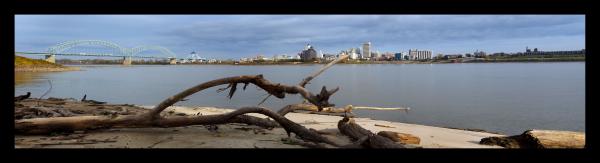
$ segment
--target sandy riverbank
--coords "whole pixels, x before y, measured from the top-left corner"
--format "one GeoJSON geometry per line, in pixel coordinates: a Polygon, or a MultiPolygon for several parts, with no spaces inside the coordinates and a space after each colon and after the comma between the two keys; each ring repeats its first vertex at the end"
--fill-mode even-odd
{"type": "Polygon", "coordinates": [[[77,67],[66,66],[54,63],[39,59],[33,59],[20,56],[15,56],[14,64],[14,68],[15,72],[51,72],[66,71],[70,71],[81,70],[79,69],[81,68],[77,67]]]}
{"type": "MultiPolygon", "coordinates": [[[[241,124],[228,124],[226,125],[218,125],[218,130],[214,132],[209,131],[203,125],[172,128],[146,128],[124,129],[112,129],[100,131],[81,132],[68,135],[34,136],[27,136],[15,135],[15,148],[22,148],[306,148],[302,146],[286,144],[282,139],[288,136],[281,127],[269,130],[258,127],[241,124]]],[[[501,148],[498,146],[480,145],[479,141],[483,138],[493,136],[505,136],[491,133],[470,131],[403,123],[375,120],[367,118],[355,118],[356,122],[364,128],[376,133],[380,131],[392,131],[411,134],[420,138],[420,147],[427,148],[501,148]]],[[[333,138],[341,143],[350,143],[349,139],[337,131],[337,122],[343,117],[297,113],[290,113],[285,117],[308,128],[319,130],[330,131],[328,137],[333,138]]],[[[210,107],[192,107],[175,106],[167,108],[164,113],[181,116],[190,116],[219,114],[232,111],[232,109],[226,109],[210,107]]],[[[262,117],[266,116],[255,114],[248,114],[253,116],[262,117]]]]}
{"type": "Polygon", "coordinates": [[[56,67],[51,68],[47,67],[15,67],[15,72],[53,72],[72,71],[79,71],[80,69],[79,67],[75,67],[63,66],[65,67],[61,67],[55,68],[56,67]]]}

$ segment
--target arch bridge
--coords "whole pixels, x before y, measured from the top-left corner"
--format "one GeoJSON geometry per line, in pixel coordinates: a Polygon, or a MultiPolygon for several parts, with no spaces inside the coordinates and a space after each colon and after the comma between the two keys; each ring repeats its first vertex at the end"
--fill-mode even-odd
{"type": "Polygon", "coordinates": [[[170,64],[176,64],[177,57],[175,53],[164,47],[158,46],[139,46],[132,48],[126,48],[112,42],[101,40],[73,40],[60,43],[48,48],[47,52],[43,53],[23,52],[16,52],[16,54],[41,55],[45,56],[46,61],[53,63],[55,63],[57,55],[64,56],[103,57],[118,57],[123,58],[123,65],[130,65],[133,58],[160,59],[168,59],[170,64]],[[147,52],[153,52],[152,55],[146,55],[147,52]]]}

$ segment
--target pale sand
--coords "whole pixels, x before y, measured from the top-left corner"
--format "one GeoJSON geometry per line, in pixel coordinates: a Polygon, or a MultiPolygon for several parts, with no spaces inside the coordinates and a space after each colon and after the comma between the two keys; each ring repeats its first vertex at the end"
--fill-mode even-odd
{"type": "MultiPolygon", "coordinates": [[[[210,132],[203,126],[192,126],[172,128],[149,128],[127,129],[115,129],[85,133],[82,138],[67,140],[51,140],[63,137],[57,136],[52,137],[46,136],[15,136],[15,148],[143,148],[305,148],[297,145],[284,144],[281,139],[288,136],[281,127],[270,130],[263,129],[259,127],[240,124],[219,125],[218,132],[210,132]],[[109,142],[75,145],[64,144],[79,141],[94,141],[108,140],[109,142]],[[46,143],[56,144],[57,141],[65,142],[61,145],[42,145],[46,143]]],[[[497,136],[506,136],[491,133],[470,131],[403,123],[375,120],[367,118],[354,118],[358,124],[374,133],[381,131],[393,131],[415,135],[421,139],[419,146],[426,148],[502,148],[498,146],[481,145],[477,143],[484,137],[497,136]],[[385,127],[375,126],[375,124],[394,127],[385,127]]],[[[311,114],[290,113],[285,116],[293,121],[306,127],[321,130],[326,129],[335,133],[329,137],[334,138],[341,143],[351,143],[348,138],[340,134],[337,128],[337,123],[343,117],[311,114]]],[[[199,113],[203,115],[218,114],[229,112],[234,110],[209,107],[191,107],[173,106],[166,109],[164,113],[171,111],[175,113],[183,113],[193,116],[199,113]]],[[[267,118],[259,114],[247,114],[254,116],[267,118]]],[[[148,105],[143,107],[150,108],[148,105]]]]}

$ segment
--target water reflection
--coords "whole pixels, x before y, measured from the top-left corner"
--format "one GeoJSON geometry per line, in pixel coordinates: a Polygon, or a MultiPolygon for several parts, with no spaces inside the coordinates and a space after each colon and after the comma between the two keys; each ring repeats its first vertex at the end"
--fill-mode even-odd
{"type": "MultiPolygon", "coordinates": [[[[329,101],[339,106],[351,104],[357,106],[396,107],[411,107],[410,113],[356,110],[358,116],[376,119],[418,124],[464,128],[474,128],[511,134],[519,134],[528,129],[547,129],[585,131],[585,66],[584,62],[572,63],[517,63],[487,64],[449,64],[365,65],[335,65],[311,82],[306,88],[312,92],[318,92],[323,85],[331,88],[339,86],[341,88],[329,101]]],[[[80,98],[84,95],[91,99],[120,104],[155,105],[172,95],[202,82],[230,76],[262,74],[271,81],[286,84],[296,84],[307,75],[318,69],[322,65],[301,65],[243,66],[217,65],[175,65],[171,66],[155,65],[137,65],[128,67],[114,66],[87,66],[84,71],[53,72],[47,73],[20,73],[16,75],[15,95],[21,95],[31,91],[33,97],[39,97],[49,91],[45,97],[80,98]]],[[[223,93],[216,93],[217,87],[208,89],[188,97],[189,100],[176,103],[184,106],[213,106],[227,108],[238,108],[242,106],[256,106],[267,94],[255,85],[249,85],[247,90],[237,92],[231,100],[223,93]]],[[[269,98],[262,106],[276,110],[290,104],[303,102],[300,95],[286,95],[286,99],[269,98]]]]}
{"type": "Polygon", "coordinates": [[[33,84],[45,81],[41,79],[43,79],[49,72],[15,72],[15,87],[24,85],[29,84],[33,84]]]}

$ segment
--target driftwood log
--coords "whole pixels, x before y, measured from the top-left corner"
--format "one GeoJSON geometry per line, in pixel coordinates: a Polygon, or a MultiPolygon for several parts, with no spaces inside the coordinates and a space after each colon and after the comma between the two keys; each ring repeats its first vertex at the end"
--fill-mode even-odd
{"type": "Polygon", "coordinates": [[[413,144],[417,145],[420,144],[420,138],[416,136],[410,134],[394,132],[392,131],[381,131],[377,133],[377,135],[385,137],[391,139],[392,141],[399,142],[406,144],[413,144]]]}
{"type": "Polygon", "coordinates": [[[277,113],[283,116],[291,112],[295,112],[300,110],[303,111],[307,111],[310,113],[314,113],[326,115],[341,115],[348,114],[352,116],[354,116],[352,112],[352,108],[351,105],[349,105],[343,108],[326,107],[319,111],[318,107],[314,105],[308,104],[291,104],[293,105],[288,105],[279,110],[277,113]],[[335,114],[337,113],[344,113],[342,114],[335,114]]]}
{"type": "Polygon", "coordinates": [[[585,134],[580,132],[565,131],[545,130],[526,130],[523,134],[504,137],[489,137],[481,139],[480,144],[493,145],[498,145],[507,148],[585,148],[585,134]]]}
{"type": "Polygon", "coordinates": [[[20,101],[28,98],[32,95],[31,94],[30,92],[27,92],[27,94],[18,96],[14,98],[15,103],[16,101],[20,101]]]}
{"type": "Polygon", "coordinates": [[[351,139],[356,141],[364,147],[371,148],[406,148],[404,145],[396,143],[388,138],[377,135],[355,123],[353,119],[346,117],[338,122],[338,128],[342,134],[349,136],[351,139]]]}
{"type": "Polygon", "coordinates": [[[192,94],[208,88],[229,83],[230,87],[229,97],[232,97],[237,83],[252,83],[272,94],[276,97],[281,98],[285,97],[285,93],[295,94],[300,93],[305,99],[315,102],[314,105],[330,106],[326,99],[336,91],[326,91],[316,96],[299,86],[289,86],[281,84],[275,84],[263,78],[261,74],[254,76],[239,76],[219,79],[200,84],[175,95],[167,99],[150,111],[139,115],[91,116],[23,119],[15,121],[15,132],[21,134],[45,134],[58,131],[90,130],[106,128],[166,127],[174,127],[192,125],[202,125],[232,123],[240,122],[254,125],[265,126],[275,126],[267,120],[258,118],[252,118],[248,116],[243,118],[237,116],[249,113],[258,113],[268,116],[273,119],[289,133],[292,132],[306,140],[314,141],[318,143],[326,143],[334,145],[338,145],[298,124],[293,122],[282,116],[265,108],[253,107],[241,108],[233,112],[219,115],[210,115],[194,117],[176,117],[166,118],[160,117],[160,113],[169,106],[192,94]]]}
{"type": "MultiPolygon", "coordinates": [[[[298,85],[299,86],[303,88],[305,88],[306,84],[307,84],[313,79],[322,73],[330,67],[339,62],[345,60],[349,58],[349,55],[344,55],[342,56],[341,56],[337,59],[329,63],[317,71],[303,79],[298,85]]],[[[320,105],[316,104],[308,99],[305,100],[308,100],[314,104],[318,107],[318,111],[321,111],[323,107],[328,107],[325,105],[320,105]]],[[[272,94],[270,94],[262,100],[258,105],[260,105],[266,101],[272,94]]],[[[330,93],[332,94],[340,88],[337,88],[331,91],[330,93]]],[[[323,94],[325,90],[326,91],[327,91],[324,86],[321,92],[323,94]]],[[[329,97],[328,96],[326,97],[322,97],[320,98],[325,98],[325,102],[329,97]]],[[[330,106],[334,106],[332,105],[327,105],[330,106]]]]}

